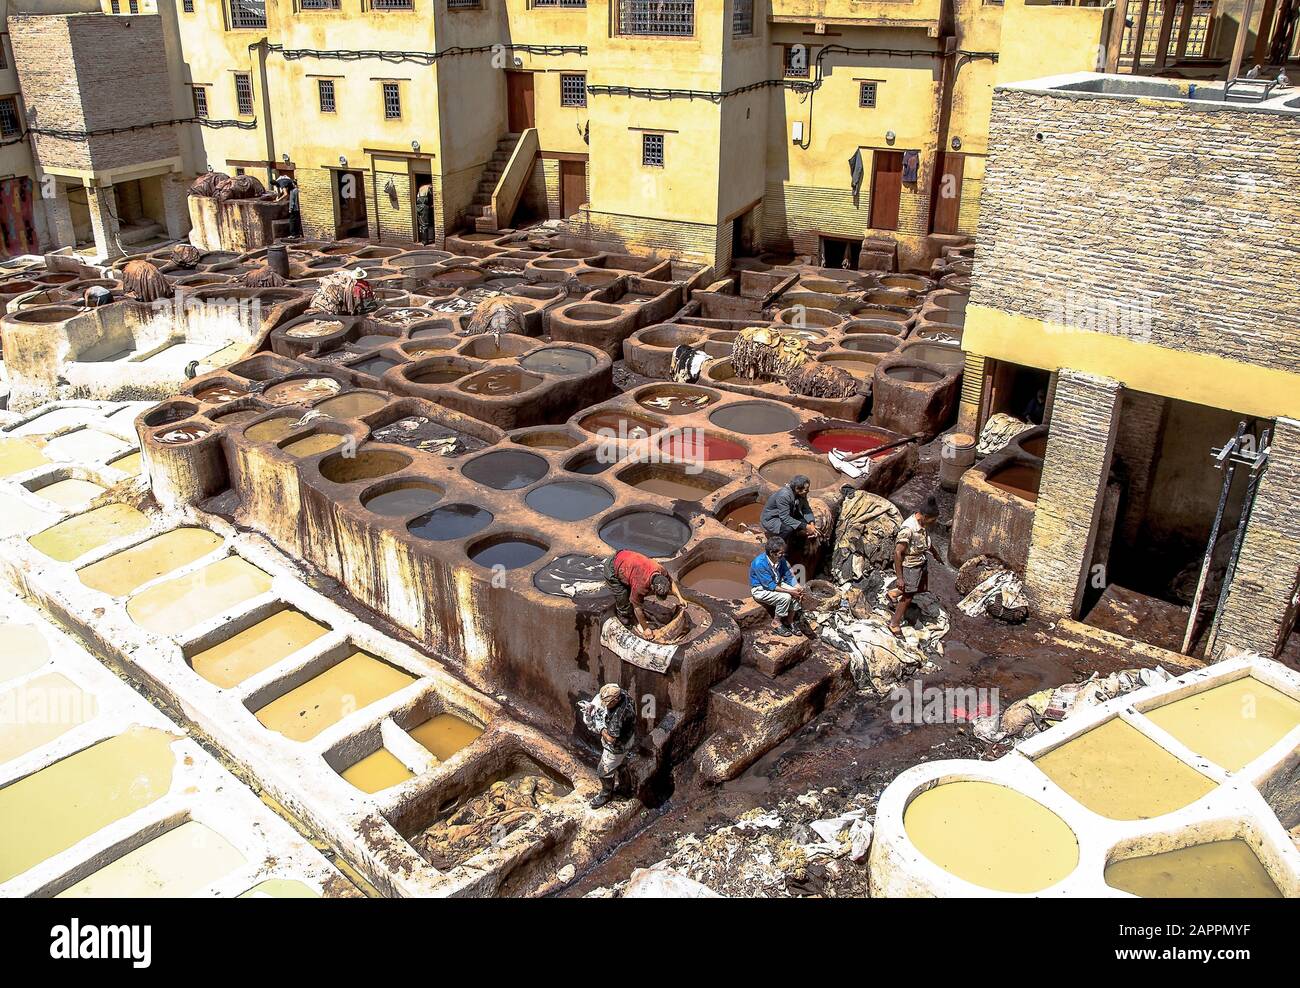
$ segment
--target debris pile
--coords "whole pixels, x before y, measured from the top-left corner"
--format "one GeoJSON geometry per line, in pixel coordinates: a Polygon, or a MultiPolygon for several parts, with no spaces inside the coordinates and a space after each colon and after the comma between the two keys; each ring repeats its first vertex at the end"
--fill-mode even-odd
{"type": "Polygon", "coordinates": [[[463,798],[443,813],[435,823],[410,842],[436,869],[448,870],[499,843],[517,829],[532,822],[547,804],[555,802],[565,794],[555,782],[541,774],[519,771],[493,783],[486,789],[467,799],[463,798]]]}
{"type": "Polygon", "coordinates": [[[874,595],[847,585],[809,615],[809,623],[819,638],[850,656],[849,669],[857,687],[885,696],[899,680],[935,670],[933,659],[943,654],[942,640],[949,630],[949,619],[935,594],[928,592],[915,594],[911,605],[918,613],[913,615],[910,609],[908,622],[897,637],[889,629],[893,607],[886,594],[896,581],[889,575],[874,595]]]}
{"type": "Polygon", "coordinates": [[[1168,681],[1173,676],[1159,666],[1154,669],[1125,669],[1103,677],[1095,673],[1082,682],[1065,684],[1037,692],[1011,705],[1002,713],[976,718],[972,724],[975,737],[988,743],[1029,738],[1082,711],[1144,687],[1168,681]]]}

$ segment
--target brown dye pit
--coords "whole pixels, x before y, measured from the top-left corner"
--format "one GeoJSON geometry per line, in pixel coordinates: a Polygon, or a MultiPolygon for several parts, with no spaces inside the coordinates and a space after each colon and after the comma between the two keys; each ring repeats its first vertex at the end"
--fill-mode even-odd
{"type": "Polygon", "coordinates": [[[1105,866],[1104,877],[1108,886],[1145,898],[1282,898],[1282,894],[1250,846],[1240,838],[1195,845],[1170,851],[1120,860],[1105,866]]]}
{"type": "Polygon", "coordinates": [[[274,404],[292,404],[309,403],[339,392],[339,383],[330,378],[318,377],[292,379],[272,386],[263,393],[264,398],[274,404]]]}
{"type": "Polygon", "coordinates": [[[462,471],[466,477],[485,486],[500,490],[513,490],[528,486],[545,476],[550,467],[545,459],[534,454],[518,450],[498,450],[483,455],[465,464],[462,471]]]}
{"type": "Polygon", "coordinates": [[[614,497],[598,485],[577,481],[559,481],[536,488],[525,496],[525,503],[540,514],[562,521],[579,521],[600,513],[612,505],[614,497]]]}
{"type": "Polygon", "coordinates": [[[345,717],[415,682],[415,677],[359,650],[312,679],[257,710],[254,715],[266,727],[294,741],[307,741],[345,717]]]}
{"type": "Polygon", "coordinates": [[[318,338],[334,334],[344,329],[344,325],[341,321],[327,320],[313,320],[308,322],[301,323],[286,330],[284,335],[295,338],[318,338]]]}
{"type": "Polygon", "coordinates": [[[351,342],[351,345],[360,349],[372,349],[397,342],[397,337],[388,335],[376,334],[364,335],[351,342]]]}
{"type": "Polygon", "coordinates": [[[839,368],[858,378],[870,377],[874,374],[878,359],[878,355],[875,359],[865,354],[860,357],[856,357],[840,355],[833,355],[820,358],[822,362],[839,368]]]}
{"type": "Polygon", "coordinates": [[[674,516],[648,511],[637,511],[623,515],[604,524],[599,531],[601,539],[616,550],[629,549],[654,558],[665,558],[676,554],[689,540],[691,533],[690,526],[674,516]]]}
{"type": "Polygon", "coordinates": [[[371,392],[360,391],[346,393],[320,403],[314,409],[339,420],[357,418],[371,413],[383,407],[388,402],[385,396],[371,392]]]}
{"type": "Polygon", "coordinates": [[[1020,446],[1023,451],[1037,457],[1041,458],[1045,456],[1047,441],[1047,435],[1041,435],[1020,441],[1020,446]]]}
{"type": "Polygon", "coordinates": [[[378,357],[347,365],[353,371],[375,377],[380,377],[393,367],[398,366],[399,361],[385,357],[378,357]]]}
{"type": "Polygon", "coordinates": [[[579,441],[566,433],[558,432],[541,432],[525,435],[521,435],[513,439],[515,443],[532,448],[555,450],[567,450],[579,445],[579,441]]]}
{"type": "Polygon", "coordinates": [[[216,404],[222,404],[244,396],[247,392],[243,389],[235,385],[227,383],[220,383],[196,392],[194,396],[197,400],[207,403],[216,404]]]}
{"type": "Polygon", "coordinates": [[[589,432],[596,433],[611,434],[616,437],[634,441],[648,438],[654,432],[658,430],[659,426],[648,420],[616,411],[603,411],[584,417],[579,423],[580,427],[589,432]]]}
{"type": "Polygon", "coordinates": [[[445,492],[442,488],[430,484],[411,482],[387,490],[377,494],[362,497],[362,505],[376,514],[389,517],[403,517],[427,510],[441,499],[445,492]]]}
{"type": "Polygon", "coordinates": [[[366,449],[353,456],[340,455],[328,458],[320,463],[320,472],[325,479],[338,484],[346,484],[383,477],[403,469],[410,465],[412,459],[405,454],[386,450],[366,449]]]}
{"type": "Polygon", "coordinates": [[[414,384],[425,385],[438,385],[454,382],[471,373],[469,369],[446,366],[432,366],[408,375],[408,379],[414,384]]]}
{"type": "Polygon", "coordinates": [[[788,409],[774,403],[755,401],[725,406],[710,413],[709,420],[714,424],[732,432],[744,435],[765,435],[791,431],[799,425],[799,418],[788,409]]]}
{"type": "Polygon", "coordinates": [[[411,521],[407,527],[412,536],[431,541],[447,541],[465,538],[487,527],[493,520],[493,514],[481,508],[465,504],[455,504],[441,507],[411,521]]]}
{"type": "Polygon", "coordinates": [[[990,485],[1032,503],[1037,501],[1041,477],[1041,469],[1021,464],[1013,463],[999,469],[985,479],[990,485]]]}
{"type": "Polygon", "coordinates": [[[680,580],[682,586],[707,594],[720,600],[742,600],[750,597],[749,565],[743,562],[727,560],[715,560],[701,563],[691,568],[683,574],[680,580]]]}
{"type": "Polygon", "coordinates": [[[957,368],[964,366],[965,357],[962,351],[958,348],[933,344],[922,344],[908,347],[905,352],[905,356],[911,358],[948,367],[957,368]]]}
{"type": "Polygon", "coordinates": [[[880,354],[892,352],[898,348],[898,338],[885,334],[860,334],[854,337],[844,339],[840,345],[845,349],[859,352],[880,354]]]}
{"type": "Polygon", "coordinates": [[[623,472],[618,479],[643,492],[677,500],[698,501],[725,485],[726,480],[706,474],[695,473],[665,465],[637,465],[623,472]]]}
{"type": "Polygon", "coordinates": [[[596,358],[590,354],[574,349],[561,347],[540,349],[521,358],[519,362],[524,369],[539,374],[550,374],[562,376],[570,376],[589,372],[596,364],[596,358]]]}
{"type": "Polygon", "coordinates": [[[519,370],[507,368],[498,368],[478,373],[458,384],[459,389],[468,393],[497,397],[518,394],[531,389],[542,383],[542,378],[519,370]]]}
{"type": "Polygon", "coordinates": [[[724,525],[731,530],[749,534],[762,533],[761,518],[764,503],[757,501],[747,503],[734,506],[727,509],[718,516],[718,520],[724,525]]]}
{"type": "Polygon", "coordinates": [[[940,372],[930,368],[910,366],[897,366],[888,368],[883,372],[893,380],[909,383],[934,383],[942,380],[944,375],[940,372]]]}
{"type": "Polygon", "coordinates": [[[280,416],[263,421],[249,427],[245,431],[245,437],[251,441],[258,442],[277,442],[295,430],[297,419],[289,416],[280,416]]]}
{"type": "Polygon", "coordinates": [[[329,629],[296,610],[283,609],[223,641],[192,656],[188,663],[198,675],[222,689],[232,688],[304,648],[327,633],[329,629]]]}
{"type": "Polygon", "coordinates": [[[803,475],[809,478],[812,490],[821,489],[833,486],[844,479],[833,467],[821,461],[803,457],[792,456],[775,458],[759,468],[759,474],[763,479],[777,486],[782,486],[796,475],[803,475]]]}
{"type": "Polygon", "coordinates": [[[289,443],[281,448],[288,455],[301,458],[316,455],[336,448],[344,442],[345,437],[330,433],[318,433],[289,443]]]}

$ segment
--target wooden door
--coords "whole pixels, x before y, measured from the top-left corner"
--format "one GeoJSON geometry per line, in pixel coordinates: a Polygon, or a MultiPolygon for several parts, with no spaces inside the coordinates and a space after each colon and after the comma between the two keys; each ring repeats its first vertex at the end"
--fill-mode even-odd
{"type": "Polygon", "coordinates": [[[959,216],[964,165],[964,156],[945,153],[942,157],[942,163],[934,200],[932,233],[953,234],[958,232],[959,216]]]}
{"type": "Polygon", "coordinates": [[[507,72],[508,124],[510,132],[519,133],[535,125],[534,83],[532,74],[524,72],[507,72]]]}
{"type": "Polygon", "coordinates": [[[561,219],[573,216],[587,200],[586,171],[586,161],[560,160],[561,211],[561,219]]]}
{"type": "Polygon", "coordinates": [[[873,229],[896,230],[898,226],[899,208],[902,183],[903,152],[874,150],[872,154],[872,177],[870,211],[870,225],[873,229]]]}

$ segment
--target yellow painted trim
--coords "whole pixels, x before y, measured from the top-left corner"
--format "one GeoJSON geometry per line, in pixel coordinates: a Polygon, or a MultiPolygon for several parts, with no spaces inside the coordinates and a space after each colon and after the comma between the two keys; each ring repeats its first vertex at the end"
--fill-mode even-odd
{"type": "Polygon", "coordinates": [[[1052,371],[1066,368],[1111,378],[1132,389],[1260,417],[1300,416],[1300,374],[1240,362],[1220,356],[1176,350],[1137,340],[1055,324],[978,305],[968,307],[962,346],[968,352],[1052,371]]]}

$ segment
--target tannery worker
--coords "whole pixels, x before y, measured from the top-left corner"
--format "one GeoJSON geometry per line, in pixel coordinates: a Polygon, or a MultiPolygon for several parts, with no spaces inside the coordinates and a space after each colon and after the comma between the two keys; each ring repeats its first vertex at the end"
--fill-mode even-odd
{"type": "Polygon", "coordinates": [[[275,181],[276,186],[280,189],[282,197],[287,197],[288,203],[289,237],[302,237],[302,231],[299,194],[297,183],[290,176],[280,176],[275,181]]]}
{"type": "Polygon", "coordinates": [[[798,474],[769,497],[765,504],[760,517],[761,527],[769,535],[784,539],[789,552],[797,561],[815,565],[816,559],[804,559],[806,555],[815,554],[817,540],[820,535],[808,497],[810,486],[809,477],[798,474]]]}
{"type": "Polygon", "coordinates": [[[619,790],[619,774],[626,776],[625,761],[635,739],[636,706],[632,695],[617,684],[605,684],[592,700],[579,704],[583,719],[588,728],[600,735],[602,754],[597,770],[601,783],[601,791],[591,801],[592,808],[600,808],[611,801],[619,790]]]}
{"type": "Polygon", "coordinates": [[[605,576],[608,589],[614,594],[616,614],[623,623],[644,636],[651,631],[641,606],[648,595],[661,600],[673,594],[681,607],[687,606],[678,586],[659,563],[640,553],[630,550],[620,550],[605,560],[605,576]]]}
{"type": "Polygon", "coordinates": [[[430,185],[421,185],[418,190],[415,204],[418,235],[418,239],[421,244],[430,244],[434,237],[433,206],[432,189],[430,185]]]}
{"type": "Polygon", "coordinates": [[[802,614],[802,600],[805,590],[800,587],[786,558],[787,548],[786,541],[779,536],[768,536],[764,551],[752,561],[749,572],[752,598],[773,612],[771,628],[777,636],[788,637],[794,634],[793,624],[802,614]]]}
{"type": "Polygon", "coordinates": [[[895,610],[889,629],[895,636],[901,634],[902,621],[915,594],[926,591],[928,584],[928,554],[938,558],[932,545],[928,531],[938,518],[938,505],[935,497],[931,494],[921,508],[908,517],[899,528],[896,538],[894,568],[897,584],[886,595],[896,603],[895,610]]]}

